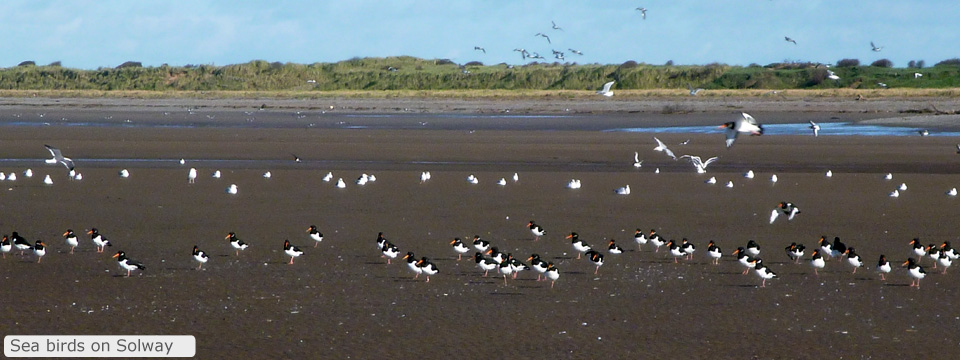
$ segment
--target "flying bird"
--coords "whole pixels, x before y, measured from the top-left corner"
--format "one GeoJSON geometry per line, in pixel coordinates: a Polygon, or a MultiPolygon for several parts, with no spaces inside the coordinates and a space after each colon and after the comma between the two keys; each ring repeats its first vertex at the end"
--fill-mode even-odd
{"type": "Polygon", "coordinates": [[[475,45],[474,50],[478,51],[482,51],[485,55],[486,52],[484,48],[477,46],[476,47],[475,45]]]}
{"type": "Polygon", "coordinates": [[[718,157],[712,157],[704,161],[698,156],[684,155],[679,158],[688,158],[690,162],[694,165],[697,170],[697,172],[701,174],[706,173],[706,168],[712,163],[718,160],[718,157]]]}
{"type": "Polygon", "coordinates": [[[547,39],[548,43],[551,44],[553,44],[552,43],[548,35],[542,33],[538,33],[534,35],[537,36],[539,36],[544,38],[547,39]]]}
{"type": "Polygon", "coordinates": [[[642,7],[637,7],[636,10],[641,12],[642,19],[646,20],[646,15],[647,9],[642,7]]]}
{"type": "Polygon", "coordinates": [[[558,30],[563,31],[563,29],[557,25],[554,21],[551,21],[552,25],[552,27],[554,30],[558,30]]]}
{"type": "Polygon", "coordinates": [[[575,54],[580,55],[582,56],[583,54],[582,52],[571,48],[568,48],[569,51],[575,54]]]}
{"type": "Polygon", "coordinates": [[[790,42],[791,42],[795,45],[798,43],[793,39],[789,37],[785,37],[785,41],[790,42]]]}
{"type": "Polygon", "coordinates": [[[788,220],[792,220],[800,211],[798,207],[792,203],[788,202],[780,202],[776,208],[772,212],[769,221],[772,225],[776,219],[782,214],[788,216],[788,220]]]}
{"type": "Polygon", "coordinates": [[[64,165],[69,171],[73,171],[75,168],[73,160],[69,158],[63,156],[60,149],[52,147],[48,145],[44,145],[53,157],[44,161],[49,164],[54,164],[59,163],[64,165]]]}
{"type": "Polygon", "coordinates": [[[733,145],[740,133],[750,133],[751,135],[758,136],[763,134],[764,130],[762,126],[749,114],[741,112],[741,117],[734,121],[728,122],[718,127],[721,128],[726,128],[726,147],[729,148],[733,145]]]}
{"type": "Polygon", "coordinates": [[[883,48],[882,46],[876,46],[871,40],[870,44],[872,49],[872,51],[876,52],[880,52],[883,48]]]}
{"type": "Polygon", "coordinates": [[[809,121],[810,124],[809,127],[813,132],[814,136],[817,137],[819,132],[821,128],[818,124],[812,121],[809,121]]]}
{"type": "Polygon", "coordinates": [[[635,151],[634,160],[633,166],[637,168],[638,168],[642,167],[642,163],[643,161],[639,159],[639,153],[635,151]]]}
{"type": "Polygon", "coordinates": [[[610,97],[614,94],[611,88],[614,85],[615,81],[612,81],[605,83],[602,89],[597,91],[597,94],[604,95],[602,96],[610,97]]]}
{"type": "Polygon", "coordinates": [[[691,86],[693,85],[688,84],[687,86],[689,90],[689,95],[691,96],[695,96],[701,91],[705,89],[701,88],[695,88],[691,86]]]}
{"type": "Polygon", "coordinates": [[[827,78],[834,80],[839,80],[840,78],[840,77],[836,75],[833,71],[829,70],[827,70],[828,75],[827,78]]]}
{"type": "Polygon", "coordinates": [[[654,137],[655,140],[658,144],[659,145],[652,150],[657,151],[663,152],[668,156],[674,159],[675,160],[677,160],[677,158],[673,152],[661,141],[656,137],[654,137]]]}

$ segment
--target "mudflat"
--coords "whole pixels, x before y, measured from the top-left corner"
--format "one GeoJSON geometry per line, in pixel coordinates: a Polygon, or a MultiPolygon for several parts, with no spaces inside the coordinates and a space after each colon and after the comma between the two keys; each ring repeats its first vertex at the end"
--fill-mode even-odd
{"type": "MultiPolygon", "coordinates": [[[[446,101],[406,100],[430,112],[375,111],[319,101],[305,106],[257,109],[261,102],[162,103],[74,104],[82,100],[3,99],[0,103],[0,142],[5,150],[0,171],[18,174],[18,180],[0,182],[1,233],[16,231],[30,241],[45,240],[49,250],[42,259],[13,250],[0,260],[3,282],[1,322],[10,334],[90,334],[195,335],[198,358],[379,358],[401,356],[484,358],[524,354],[565,358],[779,358],[895,357],[952,358],[958,345],[957,274],[925,257],[921,262],[927,273],[918,290],[901,264],[913,255],[910,240],[917,237],[925,245],[957,242],[960,201],[944,192],[960,185],[960,161],[955,138],[932,136],[741,136],[730,150],[725,147],[721,130],[710,134],[655,134],[599,131],[632,126],[718,125],[745,110],[767,123],[873,121],[905,118],[901,110],[924,105],[891,101],[882,108],[804,110],[771,102],[746,106],[736,102],[680,113],[664,113],[657,104],[619,104],[651,110],[603,110],[604,105],[582,105],[575,116],[557,117],[568,106],[504,103],[489,108],[525,108],[504,113],[445,109],[446,101]],[[470,250],[460,261],[449,243],[458,236],[470,245],[475,234],[522,261],[534,253],[555,264],[562,274],[554,286],[526,270],[515,279],[479,270],[470,250]],[[817,276],[808,260],[822,235],[854,247],[866,265],[855,272],[847,260],[830,259],[817,276]],[[380,231],[405,254],[429,258],[441,271],[427,282],[398,257],[388,264],[375,244],[380,231]],[[760,287],[761,279],[730,254],[751,239],[760,244],[763,263],[779,276],[760,287]],[[667,249],[633,241],[637,229],[678,241],[685,237],[697,247],[692,260],[675,259],[667,249]],[[704,174],[653,149],[655,135],[679,155],[720,156],[704,174]],[[82,180],[69,180],[64,166],[44,164],[48,143],[76,161],[82,180]],[[600,268],[578,254],[566,236],[575,231],[605,257],[600,268]],[[769,223],[769,214],[781,200],[795,203],[802,211],[794,220],[769,223]],[[118,249],[147,266],[128,278],[111,257],[118,249]],[[95,227],[113,243],[104,253],[97,253],[86,231],[95,227]],[[806,254],[795,264],[783,251],[792,241],[806,245],[806,254]],[[291,265],[281,246],[286,238],[305,252],[291,265]],[[61,234],[69,228],[81,235],[80,245],[72,255],[61,234]],[[224,237],[232,231],[251,246],[237,254],[224,237]],[[705,249],[712,239],[722,248],[723,258],[714,266],[705,249]],[[211,256],[199,271],[190,253],[195,244],[211,256]],[[894,269],[882,281],[875,268],[882,253],[894,269]],[[526,226],[532,219],[547,232],[537,241],[526,226]],[[305,230],[316,224],[325,237],[317,244],[305,230]],[[606,251],[611,239],[627,251],[618,255],[606,251]],[[377,177],[361,187],[353,182],[364,173],[377,177]],[[190,167],[200,170],[196,184],[186,181],[190,167]],[[630,184],[631,195],[617,195],[613,190],[630,184]],[[581,189],[566,189],[570,179],[581,179],[581,189]],[[902,184],[908,185],[896,199],[887,195],[902,184]],[[239,186],[236,196],[224,192],[230,183],[239,186]],[[431,171],[432,179],[421,183],[422,171],[431,171]],[[347,184],[343,190],[333,186],[339,177],[347,184]],[[634,151],[644,162],[633,167],[634,151]],[[53,186],[41,183],[50,174],[53,186]]],[[[396,107],[389,99],[365,102],[363,107],[396,107]]],[[[939,117],[933,129],[953,129],[956,125],[939,117]]]]}

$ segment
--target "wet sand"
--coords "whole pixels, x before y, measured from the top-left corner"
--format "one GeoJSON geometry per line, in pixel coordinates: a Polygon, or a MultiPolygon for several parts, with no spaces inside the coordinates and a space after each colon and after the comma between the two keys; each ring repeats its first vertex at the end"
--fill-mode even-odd
{"type": "MultiPolygon", "coordinates": [[[[45,106],[39,120],[35,106],[0,106],[3,121],[48,121],[58,118],[169,123],[171,115],[206,125],[192,128],[89,126],[4,126],[0,136],[6,154],[0,172],[34,169],[34,178],[0,183],[3,233],[17,231],[31,241],[43,238],[51,249],[38,265],[35,257],[10,254],[0,261],[4,282],[2,323],[9,334],[187,334],[197,336],[197,358],[377,358],[403,356],[482,358],[526,354],[565,358],[786,358],[891,357],[951,358],[958,345],[957,268],[941,274],[924,258],[928,274],[916,290],[899,264],[911,255],[909,241],[918,236],[925,244],[956,240],[960,203],[943,192],[960,184],[960,165],[953,137],[774,136],[742,137],[732,149],[724,149],[722,135],[657,134],[678,153],[721,157],[704,175],[653,150],[652,134],[599,132],[595,129],[644,122],[663,124],[662,114],[616,113],[557,119],[380,118],[380,124],[410,123],[405,129],[341,129],[314,113],[302,119],[287,109],[253,117],[264,126],[243,125],[249,110],[204,108],[191,115],[150,106],[123,110],[45,106]],[[516,280],[484,275],[469,258],[458,262],[448,241],[475,235],[524,260],[533,252],[557,264],[562,274],[554,288],[525,271],[516,280]],[[778,276],[759,289],[760,278],[727,256],[716,267],[706,258],[706,243],[714,239],[726,255],[752,238],[761,245],[761,258],[778,276]],[[842,237],[867,263],[854,274],[846,261],[830,261],[817,277],[807,260],[819,236],[842,237]],[[380,231],[402,250],[429,257],[441,270],[429,283],[416,279],[399,258],[388,266],[374,245],[380,231]],[[664,249],[638,248],[632,238],[636,229],[656,229],[668,239],[688,238],[698,247],[694,260],[675,263],[664,249]],[[600,249],[612,238],[628,251],[619,255],[607,254],[597,276],[588,260],[578,259],[566,235],[572,231],[600,249]],[[83,232],[95,226],[115,244],[99,255],[86,235],[72,256],[60,235],[68,228],[83,232]],[[76,160],[84,180],[68,181],[64,168],[41,163],[48,142],[76,160]],[[803,211],[793,222],[766,223],[768,214],[779,201],[794,201],[803,211]],[[148,267],[126,279],[110,256],[119,249],[148,267]],[[804,243],[808,250],[800,264],[790,263],[782,249],[791,242],[804,243]],[[873,267],[881,253],[894,262],[894,271],[882,282],[873,267]],[[238,257],[223,238],[231,230],[251,246],[238,257]],[[289,266],[281,248],[286,238],[306,252],[289,266]],[[189,252],[196,243],[212,257],[199,272],[189,252]],[[535,242],[525,226],[530,219],[547,228],[547,235],[535,242]],[[316,248],[305,231],[313,223],[326,237],[316,248]],[[342,190],[320,179],[329,171],[349,184],[342,190]],[[362,173],[375,174],[378,180],[360,188],[351,181],[362,173]],[[201,175],[196,184],[187,184],[187,168],[198,167],[201,175]],[[896,200],[886,195],[902,182],[910,187],[896,200]],[[583,181],[579,191],[563,188],[572,177],[583,181]],[[630,183],[633,193],[617,196],[613,189],[630,183]],[[238,196],[223,193],[231,182],[240,186],[238,196]],[[418,174],[429,169],[434,177],[421,185],[418,174]],[[644,161],[642,168],[631,166],[634,150],[644,161]],[[474,186],[463,180],[472,173],[481,180],[474,186]],[[116,176],[121,167],[130,169],[130,179],[116,176]],[[55,180],[51,187],[39,182],[48,173],[55,180]],[[215,168],[224,171],[221,180],[208,176],[215,168]],[[745,179],[740,173],[754,169],[757,178],[745,179]],[[720,181],[716,186],[703,183],[711,175],[720,181]],[[509,180],[503,188],[493,183],[502,176],[509,180]]],[[[670,123],[711,124],[735,111],[719,110],[669,116],[670,123]]],[[[759,118],[800,119],[825,113],[778,112],[774,107],[752,113],[759,118]]],[[[857,117],[857,121],[893,117],[889,112],[857,117]]]]}

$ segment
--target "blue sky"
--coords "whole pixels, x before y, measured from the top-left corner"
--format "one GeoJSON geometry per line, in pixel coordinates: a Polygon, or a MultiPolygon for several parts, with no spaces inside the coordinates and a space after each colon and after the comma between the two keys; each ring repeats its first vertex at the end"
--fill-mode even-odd
{"type": "Polygon", "coordinates": [[[0,3],[0,67],[14,66],[24,60],[35,60],[39,65],[61,60],[65,67],[88,69],[116,66],[127,60],[140,61],[146,66],[200,64],[224,65],[259,60],[303,63],[334,62],[355,57],[414,56],[427,59],[448,58],[460,63],[477,60],[489,65],[502,62],[516,64],[527,63],[513,49],[518,47],[538,52],[552,62],[551,49],[565,51],[567,62],[617,64],[631,60],[659,65],[671,59],[677,64],[705,64],[713,62],[741,65],[791,61],[835,62],[843,58],[855,58],[867,63],[884,57],[903,67],[910,60],[925,60],[928,65],[960,55],[960,0],[793,1],[789,0],[630,0],[575,1],[519,0],[461,1],[454,0],[230,1],[131,0],[127,1],[45,1],[5,0],[0,3]],[[871,40],[884,48],[880,53],[870,51],[871,40]],[[550,36],[552,44],[534,35],[540,31],[550,36]],[[635,8],[648,8],[645,21],[635,8]],[[797,45],[784,41],[784,35],[796,39],[797,45]],[[473,50],[474,45],[486,48],[486,54],[473,50]],[[570,48],[582,51],[585,55],[570,54],[570,48]],[[551,21],[564,29],[552,30],[551,21]]]}

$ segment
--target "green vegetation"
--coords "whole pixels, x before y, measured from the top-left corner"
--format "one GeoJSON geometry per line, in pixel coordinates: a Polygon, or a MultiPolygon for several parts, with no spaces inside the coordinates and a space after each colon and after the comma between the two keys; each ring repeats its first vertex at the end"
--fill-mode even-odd
{"type": "Polygon", "coordinates": [[[629,61],[620,65],[536,63],[520,66],[471,64],[460,66],[447,60],[426,60],[410,57],[390,57],[386,58],[357,58],[335,63],[298,64],[260,61],[222,66],[203,65],[144,67],[132,60],[118,67],[83,70],[62,67],[59,61],[46,66],[38,66],[29,60],[19,66],[0,69],[0,90],[70,90],[174,92],[193,91],[265,92],[396,91],[430,91],[463,90],[479,91],[516,90],[542,91],[595,90],[608,81],[617,79],[616,90],[640,90],[685,89],[689,85],[710,90],[733,89],[777,90],[794,89],[820,90],[839,89],[880,89],[882,82],[891,88],[943,89],[960,87],[960,66],[954,62],[946,62],[930,68],[896,68],[885,66],[861,66],[858,61],[847,61],[831,70],[841,79],[829,80],[827,67],[809,63],[781,63],[764,66],[752,65],[747,67],[712,64],[700,66],[650,65],[629,61]],[[914,77],[915,72],[923,73],[922,77],[914,77]]]}

